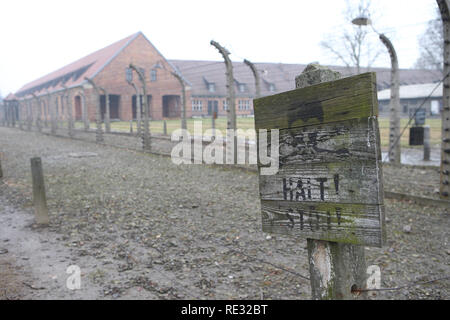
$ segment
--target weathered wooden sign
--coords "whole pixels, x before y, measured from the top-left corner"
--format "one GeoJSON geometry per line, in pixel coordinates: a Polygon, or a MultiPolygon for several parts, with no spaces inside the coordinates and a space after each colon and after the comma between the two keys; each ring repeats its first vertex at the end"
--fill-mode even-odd
{"type": "MultiPolygon", "coordinates": [[[[385,238],[382,177],[380,142],[377,117],[378,107],[375,73],[366,73],[360,75],[298,89],[254,100],[256,133],[261,129],[279,129],[279,171],[273,175],[260,175],[260,190],[263,231],[309,238],[370,246],[382,246],[385,238]]],[[[258,162],[259,168],[264,167],[258,162]]]]}

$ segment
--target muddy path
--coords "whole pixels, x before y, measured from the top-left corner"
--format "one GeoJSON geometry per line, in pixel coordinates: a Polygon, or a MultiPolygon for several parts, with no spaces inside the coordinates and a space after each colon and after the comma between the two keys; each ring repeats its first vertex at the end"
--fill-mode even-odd
{"type": "MultiPolygon", "coordinates": [[[[175,166],[169,158],[6,128],[0,128],[0,148],[4,177],[0,184],[0,247],[9,250],[0,259],[8,259],[16,272],[17,283],[26,283],[16,297],[23,299],[310,299],[309,281],[300,276],[308,276],[306,240],[262,234],[257,177],[256,173],[199,165],[175,166]],[[29,159],[34,156],[42,157],[51,223],[47,229],[33,227],[30,167],[29,159]],[[81,290],[69,290],[66,285],[67,267],[77,264],[81,271],[81,290]]],[[[448,244],[449,214],[445,209],[431,207],[423,208],[411,203],[386,200],[386,214],[388,218],[388,246],[381,248],[366,248],[367,265],[376,264],[382,268],[382,286],[391,287],[415,280],[426,280],[435,275],[450,274],[448,244]],[[405,225],[411,225],[411,232],[403,232],[405,225]]],[[[401,291],[381,293],[372,298],[408,299],[446,299],[450,297],[448,280],[424,287],[412,287],[401,291]]]]}

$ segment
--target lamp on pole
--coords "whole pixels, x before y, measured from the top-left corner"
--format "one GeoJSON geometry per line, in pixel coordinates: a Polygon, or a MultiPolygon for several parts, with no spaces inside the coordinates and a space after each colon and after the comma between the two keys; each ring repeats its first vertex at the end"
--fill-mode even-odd
{"type": "Polygon", "coordinates": [[[391,91],[390,100],[390,121],[389,144],[389,162],[393,163],[400,164],[401,160],[400,133],[400,124],[399,111],[400,107],[399,86],[399,69],[397,55],[395,50],[390,40],[383,34],[381,34],[375,30],[370,19],[362,16],[352,20],[352,24],[359,26],[371,26],[373,31],[378,34],[380,39],[387,49],[389,53],[391,62],[391,80],[390,93],[391,91]]]}

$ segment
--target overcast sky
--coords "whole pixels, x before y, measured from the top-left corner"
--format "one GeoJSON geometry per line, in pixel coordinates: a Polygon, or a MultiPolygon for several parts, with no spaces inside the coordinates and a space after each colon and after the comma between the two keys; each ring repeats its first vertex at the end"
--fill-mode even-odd
{"type": "MultiPolygon", "coordinates": [[[[104,1],[96,0],[58,1],[42,0],[36,1],[14,0],[3,0],[1,4],[0,33],[0,94],[4,96],[19,89],[25,84],[138,31],[142,31],[146,36],[167,59],[221,60],[220,54],[209,44],[210,40],[216,40],[230,51],[232,60],[240,62],[244,57],[254,62],[307,63],[317,61],[323,64],[340,64],[319,45],[320,41],[330,38],[338,37],[343,27],[349,25],[342,14],[346,6],[346,0],[222,0],[140,0],[104,1]]],[[[374,25],[379,32],[384,32],[391,40],[396,48],[401,68],[412,68],[418,56],[418,36],[423,33],[429,20],[435,18],[436,0],[377,0],[372,2],[375,13],[374,25]]],[[[390,67],[389,55],[383,50],[374,66],[390,67]]],[[[374,33],[372,39],[378,41],[374,33]]]]}

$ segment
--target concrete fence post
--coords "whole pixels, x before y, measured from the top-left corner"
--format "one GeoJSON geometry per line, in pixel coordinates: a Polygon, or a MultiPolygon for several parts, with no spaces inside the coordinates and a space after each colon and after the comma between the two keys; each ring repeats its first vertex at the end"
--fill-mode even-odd
{"type": "Polygon", "coordinates": [[[95,83],[92,79],[85,77],[85,80],[92,85],[96,94],[96,123],[97,130],[96,131],[96,142],[98,143],[102,143],[104,142],[102,125],[101,113],[100,96],[100,89],[95,83]]]}
{"type": "Polygon", "coordinates": [[[42,166],[41,158],[35,157],[30,160],[31,164],[31,169],[33,189],[33,199],[35,214],[36,221],[38,225],[48,225],[50,221],[49,220],[48,210],[47,206],[45,188],[42,166]]]}
{"type": "Polygon", "coordinates": [[[423,126],[424,132],[424,147],[423,152],[424,150],[424,156],[423,160],[425,161],[429,161],[430,159],[430,154],[431,150],[430,143],[430,127],[429,125],[425,125],[423,126]]]}

